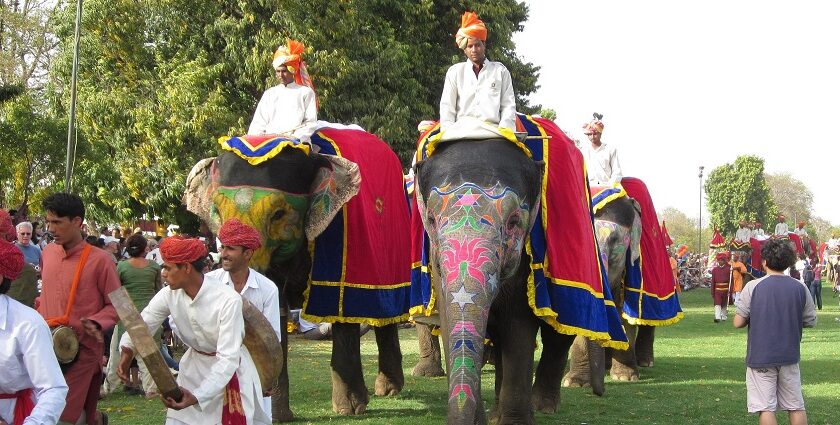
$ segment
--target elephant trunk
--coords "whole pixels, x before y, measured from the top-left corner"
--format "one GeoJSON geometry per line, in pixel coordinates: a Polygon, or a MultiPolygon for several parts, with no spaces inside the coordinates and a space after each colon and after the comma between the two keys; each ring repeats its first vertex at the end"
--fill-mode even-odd
{"type": "Polygon", "coordinates": [[[462,277],[443,284],[440,299],[442,303],[438,306],[441,317],[441,332],[443,337],[449,381],[448,424],[482,424],[486,422],[483,404],[481,400],[481,368],[483,364],[484,344],[490,305],[496,294],[497,289],[495,284],[482,286],[481,282],[488,279],[464,278],[462,273],[462,277]]]}
{"type": "Polygon", "coordinates": [[[587,339],[587,349],[589,362],[590,382],[592,393],[598,396],[602,396],[605,391],[604,381],[606,356],[605,355],[605,349],[597,342],[587,339]]]}

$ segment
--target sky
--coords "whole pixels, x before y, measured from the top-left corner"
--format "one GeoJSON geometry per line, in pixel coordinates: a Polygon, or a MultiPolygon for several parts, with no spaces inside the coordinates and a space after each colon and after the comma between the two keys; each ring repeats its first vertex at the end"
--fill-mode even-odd
{"type": "MultiPolygon", "coordinates": [[[[523,31],[513,36],[519,57],[541,67],[538,90],[529,97],[531,103],[556,110],[558,126],[586,143],[581,127],[596,111],[605,115],[602,141],[617,147],[624,175],[638,177],[647,184],[658,212],[673,206],[696,220],[700,206],[699,166],[705,166],[704,179],[711,170],[747,153],[765,158],[765,173],[788,173],[805,184],[814,194],[813,214],[840,226],[840,136],[837,131],[840,109],[840,2],[804,0],[794,2],[742,0],[672,1],[538,0],[524,2],[531,8],[523,31]]],[[[703,222],[710,217],[703,200],[703,222]]]]}

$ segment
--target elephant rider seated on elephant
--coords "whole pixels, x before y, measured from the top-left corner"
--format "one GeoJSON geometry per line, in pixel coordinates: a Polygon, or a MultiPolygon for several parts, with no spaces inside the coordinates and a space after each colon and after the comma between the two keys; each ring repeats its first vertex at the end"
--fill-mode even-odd
{"type": "Polygon", "coordinates": [[[735,236],[735,241],[743,243],[749,243],[752,233],[751,229],[747,228],[747,222],[742,219],[739,223],[739,227],[736,231],[735,236]]]}
{"type": "Polygon", "coordinates": [[[778,215],[778,222],[774,229],[774,236],[779,237],[788,237],[788,227],[785,221],[785,215],[778,215]]]}
{"type": "Polygon", "coordinates": [[[797,225],[797,226],[793,231],[796,235],[800,237],[803,241],[809,237],[807,230],[803,228],[806,224],[806,222],[804,221],[800,221],[797,225]]]}
{"type": "Polygon", "coordinates": [[[474,12],[465,12],[462,17],[461,26],[456,35],[456,43],[466,56],[467,61],[452,65],[447,71],[440,103],[440,123],[442,132],[464,117],[472,117],[499,127],[515,130],[516,124],[515,97],[510,72],[502,63],[486,60],[486,46],[487,28],[474,12]]]}
{"type": "Polygon", "coordinates": [[[768,237],[762,227],[762,223],[757,221],[753,223],[754,229],[752,237],[758,240],[764,240],[768,239],[768,237]]]}
{"type": "Polygon", "coordinates": [[[317,121],[317,107],[316,96],[301,56],[305,46],[296,40],[288,40],[288,44],[277,48],[272,62],[279,84],[265,91],[260,100],[248,130],[248,135],[281,134],[298,138],[302,136],[311,134],[317,121]]]}
{"type": "Polygon", "coordinates": [[[604,125],[602,121],[603,115],[597,113],[593,113],[593,120],[583,126],[584,132],[588,137],[590,144],[582,144],[581,149],[586,163],[587,173],[590,185],[597,186],[614,186],[620,183],[623,176],[616,149],[614,146],[602,143],[601,138],[604,129],[604,125]]]}

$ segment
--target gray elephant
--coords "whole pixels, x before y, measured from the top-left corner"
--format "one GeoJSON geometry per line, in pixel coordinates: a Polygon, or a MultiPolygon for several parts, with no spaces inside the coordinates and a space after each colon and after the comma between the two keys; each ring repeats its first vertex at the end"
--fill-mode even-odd
{"type": "MultiPolygon", "coordinates": [[[[332,384],[333,411],[343,415],[363,414],[368,402],[368,393],[362,372],[359,323],[374,324],[379,353],[379,372],[375,385],[375,395],[394,395],[402,389],[404,382],[396,323],[407,319],[407,286],[381,291],[376,301],[359,302],[364,291],[346,282],[344,269],[353,267],[346,255],[338,260],[339,277],[321,276],[311,280],[310,273],[328,273],[331,268],[317,266],[321,257],[329,257],[336,247],[341,251],[347,223],[360,217],[348,212],[354,202],[376,220],[390,217],[404,227],[408,227],[408,212],[402,193],[402,175],[398,160],[388,146],[373,135],[355,130],[324,130],[312,136],[312,144],[300,144],[296,141],[280,138],[270,140],[235,138],[220,141],[224,150],[218,157],[203,160],[195,166],[188,177],[185,199],[188,209],[207,222],[214,232],[226,219],[235,218],[259,230],[264,246],[256,251],[250,266],[263,273],[278,285],[283,303],[282,343],[284,354],[289,350],[286,326],[288,306],[299,308],[303,305],[316,320],[333,323],[332,384]],[[356,163],[372,155],[385,167],[378,179],[363,180],[365,171],[356,163]],[[354,157],[353,148],[349,147],[337,154],[338,147],[346,137],[351,144],[365,146],[366,151],[354,157]],[[394,184],[401,202],[382,205],[384,197],[379,191],[391,192],[394,184]],[[325,293],[333,290],[345,292],[345,297],[331,297],[325,293]],[[340,237],[337,243],[331,240],[320,242],[329,235],[340,237]],[[312,255],[308,247],[310,241],[315,242],[312,255]],[[363,309],[374,309],[375,313],[365,313],[363,309]],[[343,304],[329,303],[333,299],[343,304]],[[376,302],[388,302],[384,307],[376,302]]],[[[294,420],[289,404],[289,382],[284,355],[284,365],[272,402],[273,420],[284,422],[294,420]]],[[[405,261],[391,266],[407,270],[410,264],[407,251],[402,257],[400,247],[386,247],[392,254],[387,258],[405,261]]],[[[344,243],[357,243],[362,254],[369,254],[367,246],[351,234],[344,243]]],[[[394,239],[393,243],[407,245],[407,240],[394,239]]],[[[406,271],[400,278],[404,282],[409,278],[406,271]]]]}
{"type": "MultiPolygon", "coordinates": [[[[480,373],[483,364],[485,335],[492,340],[495,360],[495,404],[491,414],[498,424],[534,424],[532,403],[541,410],[555,410],[558,402],[559,376],[533,381],[533,362],[536,333],[541,330],[544,355],[537,369],[565,360],[574,337],[558,320],[565,320],[536,306],[537,298],[533,292],[549,289],[534,286],[534,263],[539,253],[532,246],[531,230],[542,211],[544,163],[534,160],[523,144],[498,137],[494,138],[440,142],[426,149],[428,155],[415,166],[416,213],[427,236],[424,243],[427,255],[424,260],[429,276],[417,284],[421,287],[434,281],[433,300],[424,303],[427,311],[438,311],[448,374],[448,424],[487,423],[481,396],[480,373]]],[[[580,206],[584,219],[582,233],[590,236],[595,280],[600,276],[588,203],[584,202],[580,206]]],[[[593,302],[600,302],[600,310],[579,309],[600,318],[606,330],[608,320],[604,300],[592,297],[593,302]]],[[[580,155],[566,138],[551,142],[570,146],[575,155],[580,155]]],[[[605,330],[598,335],[609,338],[605,330]]]]}

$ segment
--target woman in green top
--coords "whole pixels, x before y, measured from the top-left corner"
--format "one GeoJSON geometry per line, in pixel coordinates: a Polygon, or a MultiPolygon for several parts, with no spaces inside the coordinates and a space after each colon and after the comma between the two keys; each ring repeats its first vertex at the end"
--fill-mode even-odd
{"type": "MultiPolygon", "coordinates": [[[[153,296],[161,287],[160,267],[156,262],[145,259],[148,243],[145,237],[141,234],[134,234],[127,239],[126,248],[129,258],[118,263],[117,269],[122,285],[127,291],[138,311],[142,311],[148,304],[153,296]]],[[[139,369],[133,365],[131,369],[130,379],[126,386],[126,391],[139,394],[145,393],[147,397],[154,397],[157,389],[142,361],[139,369]]],[[[120,338],[124,330],[121,326],[115,337],[120,338]]]]}

